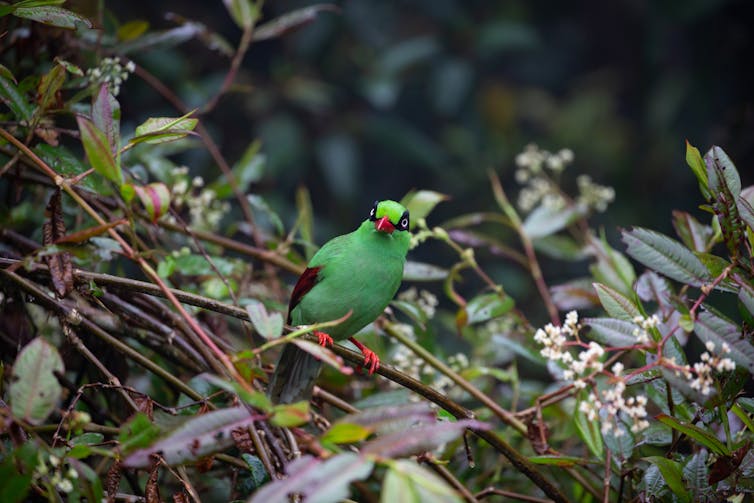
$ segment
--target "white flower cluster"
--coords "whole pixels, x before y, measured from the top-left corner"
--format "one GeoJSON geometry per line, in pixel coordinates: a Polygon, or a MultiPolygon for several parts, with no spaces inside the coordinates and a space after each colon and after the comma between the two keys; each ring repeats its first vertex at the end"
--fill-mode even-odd
{"type": "Polygon", "coordinates": [[[593,208],[598,212],[604,212],[607,208],[608,204],[614,201],[615,197],[615,191],[612,187],[600,185],[593,182],[590,176],[586,175],[579,175],[577,178],[577,184],[579,191],[579,196],[577,202],[582,205],[593,208]]]}
{"type": "Polygon", "coordinates": [[[195,229],[210,230],[216,229],[221,220],[230,210],[230,204],[226,201],[219,200],[215,191],[209,188],[203,188],[205,183],[202,177],[197,176],[189,181],[187,167],[182,166],[173,169],[172,174],[176,179],[171,189],[174,207],[179,209],[185,206],[189,211],[191,227],[195,229]]]}
{"type": "Polygon", "coordinates": [[[75,482],[78,478],[78,473],[74,468],[69,466],[66,471],[64,461],[52,454],[45,460],[42,452],[38,452],[38,462],[34,474],[34,479],[40,479],[45,477],[49,477],[49,481],[55,488],[64,493],[69,493],[73,491],[75,482]]]}
{"type": "Polygon", "coordinates": [[[660,321],[659,317],[655,314],[646,318],[638,314],[632,321],[638,326],[633,331],[633,335],[636,337],[639,344],[646,344],[650,342],[649,330],[653,329],[659,325],[660,321]]]}
{"type": "MultiPolygon", "coordinates": [[[[605,371],[602,359],[606,351],[600,344],[592,341],[574,359],[568,348],[577,344],[582,345],[577,340],[579,332],[578,314],[575,310],[567,313],[563,326],[558,327],[548,323],[543,329],[536,330],[534,340],[544,346],[540,353],[551,361],[558,362],[564,367],[562,377],[568,381],[572,381],[575,388],[584,390],[589,384],[584,378],[587,373],[597,373],[605,371]]],[[[650,426],[646,419],[646,397],[640,395],[635,397],[624,398],[626,385],[622,377],[624,367],[622,363],[616,362],[611,369],[616,384],[600,393],[596,391],[589,392],[588,398],[580,403],[579,408],[591,422],[600,418],[600,410],[604,410],[604,419],[601,429],[603,434],[612,432],[619,437],[623,432],[616,424],[621,417],[632,421],[631,432],[638,432],[650,426]]],[[[636,320],[639,332],[646,335],[646,330],[659,323],[659,319],[655,316],[646,319],[642,318],[636,320]]]]}
{"type": "MultiPolygon", "coordinates": [[[[736,364],[732,359],[718,355],[714,355],[716,347],[715,343],[708,340],[705,344],[707,351],[703,352],[700,356],[701,361],[696,363],[692,366],[688,365],[678,366],[675,360],[675,357],[665,358],[665,362],[674,370],[676,376],[683,375],[685,379],[690,380],[690,388],[697,390],[702,394],[706,396],[712,393],[714,384],[713,372],[722,372],[735,370],[736,364]]],[[[725,342],[723,342],[720,349],[722,354],[727,354],[731,352],[730,346],[725,342]]]]}
{"type": "Polygon", "coordinates": [[[437,297],[429,291],[425,290],[418,291],[414,286],[398,294],[398,299],[408,302],[416,304],[419,309],[429,318],[433,318],[435,314],[437,305],[439,304],[437,297]]]}
{"type": "MultiPolygon", "coordinates": [[[[622,419],[631,421],[631,433],[637,433],[649,427],[649,422],[645,419],[647,415],[646,407],[647,401],[646,396],[641,395],[625,398],[624,393],[626,389],[626,383],[620,378],[614,385],[598,393],[593,391],[579,405],[579,410],[586,415],[588,420],[595,421],[600,418],[600,411],[603,411],[604,417],[602,418],[601,431],[603,435],[611,432],[616,437],[623,436],[624,430],[618,427],[618,422],[622,419]]],[[[611,369],[618,378],[624,367],[618,362],[611,369]]]]}
{"type": "Polygon", "coordinates": [[[526,186],[520,190],[518,201],[518,205],[522,211],[530,211],[540,202],[548,208],[561,209],[566,203],[557,186],[546,174],[545,169],[555,173],[561,173],[568,164],[572,163],[574,158],[573,152],[569,149],[563,149],[556,153],[552,153],[546,150],[541,150],[537,145],[532,143],[526,146],[525,151],[517,155],[515,161],[518,168],[515,173],[515,178],[518,183],[526,186]]]}
{"type": "Polygon", "coordinates": [[[119,94],[121,84],[127,80],[130,74],[135,71],[135,65],[132,61],[128,61],[123,67],[119,58],[107,57],[101,60],[99,66],[88,69],[86,73],[87,78],[90,84],[95,84],[97,85],[106,84],[114,97],[119,94]]]}

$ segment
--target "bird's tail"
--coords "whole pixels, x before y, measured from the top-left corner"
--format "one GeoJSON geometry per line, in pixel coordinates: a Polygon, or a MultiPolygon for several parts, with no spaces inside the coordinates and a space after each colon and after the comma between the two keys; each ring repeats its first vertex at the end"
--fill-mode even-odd
{"type": "Polygon", "coordinates": [[[312,355],[293,344],[287,344],[284,348],[269,383],[268,394],[273,403],[292,403],[298,401],[310,399],[315,382],[318,377],[322,367],[322,362],[312,355]]]}

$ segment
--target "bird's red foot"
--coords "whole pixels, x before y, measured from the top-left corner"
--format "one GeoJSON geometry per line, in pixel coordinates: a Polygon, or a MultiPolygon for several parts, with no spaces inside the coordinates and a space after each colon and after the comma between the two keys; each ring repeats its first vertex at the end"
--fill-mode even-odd
{"type": "Polygon", "coordinates": [[[364,345],[353,338],[348,339],[362,352],[364,356],[364,360],[363,367],[368,370],[368,374],[371,375],[379,368],[380,364],[380,360],[376,353],[368,348],[364,345]]]}
{"type": "Polygon", "coordinates": [[[333,345],[333,340],[331,336],[326,333],[318,331],[314,331],[314,334],[317,336],[319,344],[324,347],[331,346],[333,345]]]}

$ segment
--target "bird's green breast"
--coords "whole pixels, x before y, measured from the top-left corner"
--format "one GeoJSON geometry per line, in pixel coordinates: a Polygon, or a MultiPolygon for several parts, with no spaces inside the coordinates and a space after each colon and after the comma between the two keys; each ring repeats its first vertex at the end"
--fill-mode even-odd
{"type": "Polygon", "coordinates": [[[409,240],[408,232],[382,233],[375,231],[371,222],[366,221],[354,232],[335,238],[324,245],[310,261],[309,267],[320,267],[316,284],[303,297],[291,312],[291,321],[295,326],[333,320],[341,317],[351,310],[351,316],[338,326],[328,329],[328,333],[335,339],[344,339],[351,336],[379,316],[393,297],[400,286],[409,240]]]}

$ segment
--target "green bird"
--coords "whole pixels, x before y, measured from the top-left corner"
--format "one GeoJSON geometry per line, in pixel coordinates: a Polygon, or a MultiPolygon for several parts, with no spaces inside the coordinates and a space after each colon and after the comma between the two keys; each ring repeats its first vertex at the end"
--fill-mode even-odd
{"type": "MultiPolygon", "coordinates": [[[[379,367],[379,359],[375,353],[356,340],[352,336],[379,316],[394,296],[401,283],[404,265],[410,241],[409,226],[409,210],[393,200],[376,201],[368,217],[354,232],[336,237],[325,243],[313,257],[295,285],[290,300],[288,312],[288,324],[295,326],[338,319],[351,312],[346,320],[330,329],[329,333],[315,332],[321,345],[326,346],[336,340],[348,339],[364,353],[364,366],[371,374],[379,367]]],[[[321,370],[322,362],[312,355],[293,344],[287,344],[283,350],[269,384],[269,395],[274,403],[289,403],[310,398],[314,384],[321,370]]]]}

